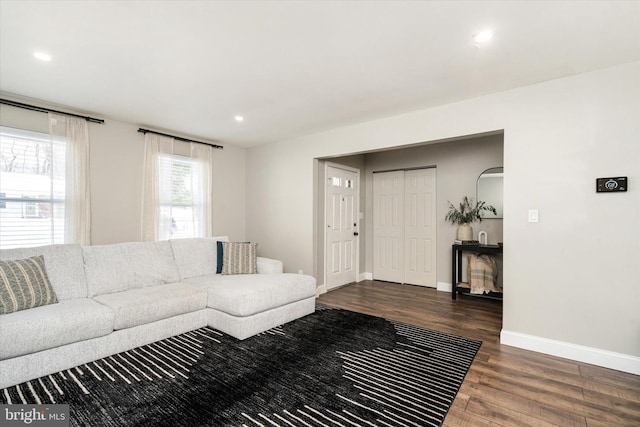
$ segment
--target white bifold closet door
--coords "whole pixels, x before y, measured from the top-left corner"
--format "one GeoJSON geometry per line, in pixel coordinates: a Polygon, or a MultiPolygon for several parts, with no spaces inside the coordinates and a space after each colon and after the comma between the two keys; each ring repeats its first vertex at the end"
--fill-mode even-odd
{"type": "Polygon", "coordinates": [[[373,214],[374,260],[373,278],[378,280],[432,287],[436,286],[436,168],[374,173],[373,178],[374,187],[373,192],[374,199],[373,214]]]}

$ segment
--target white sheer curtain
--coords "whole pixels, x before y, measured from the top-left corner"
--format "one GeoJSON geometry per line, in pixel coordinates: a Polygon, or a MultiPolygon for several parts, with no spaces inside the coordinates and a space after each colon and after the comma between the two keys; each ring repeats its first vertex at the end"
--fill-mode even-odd
{"type": "Polygon", "coordinates": [[[172,184],[171,174],[163,174],[163,165],[165,169],[168,163],[170,164],[173,153],[174,139],[172,138],[150,133],[145,133],[145,153],[143,171],[142,220],[142,241],[148,241],[165,240],[171,238],[171,227],[172,223],[171,212],[172,184]]]}
{"type": "Polygon", "coordinates": [[[53,141],[64,141],[65,151],[64,163],[58,159],[54,159],[54,174],[63,172],[57,165],[64,164],[64,189],[60,188],[54,188],[54,194],[59,194],[63,191],[65,203],[64,210],[64,243],[77,243],[89,246],[91,238],[90,228],[91,224],[89,166],[89,136],[88,125],[85,119],[49,113],[49,134],[53,141]]]}
{"type": "Polygon", "coordinates": [[[186,145],[178,147],[181,155],[174,155],[175,139],[147,132],[145,136],[145,152],[143,184],[142,231],[142,241],[164,240],[174,237],[206,237],[212,235],[211,196],[212,159],[213,151],[211,146],[194,143],[190,143],[188,154],[186,145]]]}
{"type": "Polygon", "coordinates": [[[211,185],[212,177],[212,165],[213,147],[204,144],[194,143],[190,143],[190,149],[192,164],[192,171],[191,175],[192,183],[192,194],[193,216],[194,236],[203,237],[212,237],[212,213],[211,215],[212,193],[211,185]]]}

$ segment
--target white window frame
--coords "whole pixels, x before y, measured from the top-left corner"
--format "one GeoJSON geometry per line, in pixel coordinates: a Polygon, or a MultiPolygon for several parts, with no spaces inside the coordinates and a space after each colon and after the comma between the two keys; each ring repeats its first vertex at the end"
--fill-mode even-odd
{"type": "MultiPolygon", "coordinates": [[[[180,238],[203,237],[198,235],[196,230],[199,228],[195,226],[196,219],[195,216],[195,209],[202,206],[196,204],[198,197],[194,197],[193,178],[195,160],[189,157],[175,154],[164,154],[160,156],[161,168],[159,179],[167,179],[171,181],[171,185],[172,191],[167,200],[165,195],[161,195],[160,210],[160,215],[162,218],[163,210],[168,209],[171,223],[170,238],[180,238]],[[174,202],[175,193],[173,192],[175,175],[174,169],[177,165],[188,165],[189,169],[188,190],[190,194],[190,201],[185,203],[174,202]],[[184,217],[175,223],[176,228],[174,230],[175,210],[183,208],[191,208],[191,219],[186,221],[188,226],[184,227],[179,222],[185,221],[184,217]],[[171,163],[171,171],[167,171],[167,158],[171,163]],[[166,173],[172,173],[170,177],[165,176],[166,173]]],[[[166,236],[161,235],[161,239],[166,236]]],[[[165,221],[161,220],[161,224],[165,221]]],[[[159,230],[161,234],[163,230],[159,230]]]]}

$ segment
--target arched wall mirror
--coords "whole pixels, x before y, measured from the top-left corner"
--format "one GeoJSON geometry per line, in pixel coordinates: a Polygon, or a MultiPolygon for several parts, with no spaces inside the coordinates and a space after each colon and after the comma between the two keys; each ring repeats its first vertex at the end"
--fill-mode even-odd
{"type": "Polygon", "coordinates": [[[481,173],[477,180],[477,200],[486,202],[486,204],[494,207],[497,211],[497,215],[486,211],[481,211],[481,214],[484,219],[503,219],[503,167],[493,167],[495,168],[490,168],[481,173]]]}

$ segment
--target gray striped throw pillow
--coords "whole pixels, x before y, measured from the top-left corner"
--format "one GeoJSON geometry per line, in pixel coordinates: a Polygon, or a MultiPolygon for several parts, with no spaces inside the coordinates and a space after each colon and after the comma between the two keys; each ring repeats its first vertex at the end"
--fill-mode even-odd
{"type": "Polygon", "coordinates": [[[246,242],[222,242],[223,248],[223,264],[221,273],[224,275],[241,274],[257,274],[257,244],[254,244],[246,242]]]}
{"type": "Polygon", "coordinates": [[[6,314],[32,308],[50,304],[57,303],[58,301],[47,275],[43,256],[36,256],[31,258],[8,261],[0,261],[0,314],[6,314]]]}

